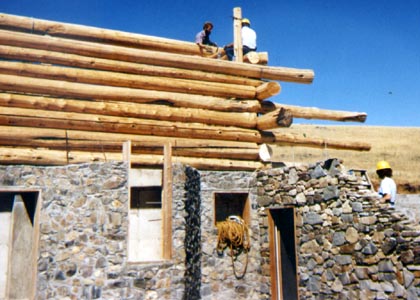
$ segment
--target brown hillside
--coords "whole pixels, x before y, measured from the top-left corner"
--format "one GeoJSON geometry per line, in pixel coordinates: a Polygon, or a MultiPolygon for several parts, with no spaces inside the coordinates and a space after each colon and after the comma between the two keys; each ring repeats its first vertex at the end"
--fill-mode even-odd
{"type": "Polygon", "coordinates": [[[344,125],[340,126],[324,125],[305,125],[295,124],[286,130],[305,137],[315,136],[325,138],[326,140],[338,138],[343,141],[352,141],[356,140],[369,142],[372,147],[370,151],[366,152],[360,152],[354,151],[329,149],[328,145],[323,149],[296,147],[283,147],[273,146],[274,158],[275,161],[300,162],[314,162],[334,157],[342,159],[347,169],[366,169],[376,189],[378,181],[375,171],[376,162],[383,159],[389,161],[394,170],[394,178],[398,185],[398,193],[420,193],[420,128],[416,127],[390,127],[368,126],[360,126],[344,125]]]}

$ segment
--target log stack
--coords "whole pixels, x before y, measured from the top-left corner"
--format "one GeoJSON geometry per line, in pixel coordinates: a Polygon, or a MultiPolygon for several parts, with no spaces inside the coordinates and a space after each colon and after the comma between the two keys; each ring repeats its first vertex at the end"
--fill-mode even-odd
{"type": "Polygon", "coordinates": [[[371,149],[369,145],[356,142],[351,144],[296,136],[286,132],[294,117],[327,119],[341,121],[364,121],[367,114],[289,106],[272,103],[268,99],[281,91],[279,81],[311,84],[314,74],[312,70],[269,66],[264,64],[240,63],[201,56],[199,47],[195,43],[160,38],[137,34],[3,14],[0,15],[0,164],[29,164],[50,165],[109,160],[122,160],[122,143],[129,140],[132,146],[131,162],[133,166],[153,166],[163,164],[163,146],[170,143],[172,147],[173,161],[179,161],[201,169],[232,170],[253,170],[267,166],[269,162],[260,158],[260,148],[269,144],[296,145],[311,147],[326,147],[362,151],[371,149]]]}

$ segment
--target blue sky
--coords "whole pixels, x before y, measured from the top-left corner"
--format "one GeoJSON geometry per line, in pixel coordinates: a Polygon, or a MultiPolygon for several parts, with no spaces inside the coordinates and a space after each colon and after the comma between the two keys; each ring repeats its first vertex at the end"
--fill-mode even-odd
{"type": "MultiPolygon", "coordinates": [[[[269,100],[280,103],[336,110],[363,112],[368,114],[366,125],[420,127],[420,40],[420,0],[306,0],[212,1],[116,0],[0,0],[0,12],[17,15],[131,32],[182,40],[193,41],[195,35],[201,28],[204,21],[209,20],[215,24],[211,39],[222,46],[232,41],[232,16],[234,7],[241,7],[243,16],[249,18],[258,35],[258,50],[269,52],[269,65],[315,70],[315,78],[312,84],[281,83],[282,92],[269,100]]],[[[326,124],[316,120],[295,120],[294,123],[326,124]]],[[[361,123],[343,123],[348,125],[361,123]]]]}

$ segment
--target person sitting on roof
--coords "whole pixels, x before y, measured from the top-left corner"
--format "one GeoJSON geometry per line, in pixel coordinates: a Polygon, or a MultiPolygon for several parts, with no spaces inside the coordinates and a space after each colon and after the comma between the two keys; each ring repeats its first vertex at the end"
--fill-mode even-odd
{"type": "Polygon", "coordinates": [[[203,26],[203,30],[197,33],[195,38],[195,42],[200,48],[204,48],[207,46],[206,45],[218,47],[216,46],[218,45],[210,40],[210,35],[213,28],[213,23],[206,21],[203,26]]]}
{"type": "MultiPolygon", "coordinates": [[[[241,21],[242,26],[241,30],[243,55],[244,55],[252,51],[256,51],[257,49],[257,35],[255,31],[251,28],[251,24],[249,19],[245,18],[244,17],[241,21]]],[[[230,44],[225,46],[224,49],[227,56],[229,60],[232,60],[234,55],[234,44],[232,43],[230,44]]]]}

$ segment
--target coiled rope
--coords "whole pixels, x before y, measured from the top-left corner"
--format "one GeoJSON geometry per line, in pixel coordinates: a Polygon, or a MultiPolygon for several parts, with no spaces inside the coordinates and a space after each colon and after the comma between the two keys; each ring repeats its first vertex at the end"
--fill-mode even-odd
{"type": "Polygon", "coordinates": [[[238,216],[230,216],[224,221],[218,222],[216,226],[218,230],[218,236],[217,251],[219,254],[223,252],[226,247],[230,248],[233,272],[237,279],[242,279],[246,273],[248,262],[248,255],[250,247],[250,242],[249,231],[248,227],[243,219],[238,216]],[[242,252],[244,252],[246,256],[246,260],[244,269],[239,276],[235,266],[235,261],[242,252]]]}

